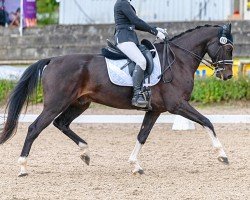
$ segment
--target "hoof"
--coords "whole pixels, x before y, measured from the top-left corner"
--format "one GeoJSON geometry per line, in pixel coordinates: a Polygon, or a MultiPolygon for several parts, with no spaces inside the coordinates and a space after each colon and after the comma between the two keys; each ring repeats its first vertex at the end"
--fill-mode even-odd
{"type": "Polygon", "coordinates": [[[87,155],[84,154],[80,156],[83,161],[88,165],[90,164],[90,157],[87,155]]]}
{"type": "Polygon", "coordinates": [[[20,173],[19,172],[18,177],[23,177],[28,176],[28,173],[20,173]]]}
{"type": "Polygon", "coordinates": [[[133,175],[139,174],[140,175],[146,174],[144,172],[144,170],[140,169],[138,170],[136,170],[132,171],[133,175]]]}
{"type": "Polygon", "coordinates": [[[227,157],[218,157],[218,160],[224,164],[227,165],[229,165],[229,162],[227,157]]]}

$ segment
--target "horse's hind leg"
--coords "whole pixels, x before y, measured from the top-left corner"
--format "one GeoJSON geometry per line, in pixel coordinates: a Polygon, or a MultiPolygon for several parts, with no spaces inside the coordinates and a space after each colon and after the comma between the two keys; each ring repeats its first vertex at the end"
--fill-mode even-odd
{"type": "Polygon", "coordinates": [[[18,161],[21,167],[21,172],[20,170],[19,176],[26,176],[27,174],[26,166],[27,162],[27,158],[29,154],[31,147],[35,139],[38,137],[42,130],[46,128],[54,119],[61,111],[62,110],[54,109],[47,109],[45,108],[35,121],[29,126],[28,131],[20,157],[18,161]]]}
{"type": "Polygon", "coordinates": [[[78,101],[73,104],[72,104],[54,120],[53,124],[67,136],[78,145],[83,152],[82,153],[81,158],[88,166],[90,161],[88,146],[86,142],[70,129],[70,127],[69,127],[72,121],[79,116],[89,107],[90,103],[91,102],[78,101]]]}
{"type": "Polygon", "coordinates": [[[182,116],[200,124],[206,129],[212,141],[212,144],[213,146],[219,154],[218,159],[221,162],[225,164],[229,164],[228,159],[223,147],[215,133],[214,128],[212,124],[209,119],[208,119],[192,107],[187,101],[183,101],[180,105],[177,111],[173,112],[176,114],[178,114],[182,116]]]}

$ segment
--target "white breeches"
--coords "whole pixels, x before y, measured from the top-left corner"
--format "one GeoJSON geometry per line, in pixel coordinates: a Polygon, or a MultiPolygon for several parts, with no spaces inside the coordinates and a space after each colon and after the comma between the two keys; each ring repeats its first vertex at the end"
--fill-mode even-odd
{"type": "Polygon", "coordinates": [[[145,58],[135,43],[131,42],[125,42],[117,44],[117,46],[124,54],[128,56],[128,58],[132,60],[134,62],[144,70],[146,69],[146,65],[147,63],[145,58]]]}

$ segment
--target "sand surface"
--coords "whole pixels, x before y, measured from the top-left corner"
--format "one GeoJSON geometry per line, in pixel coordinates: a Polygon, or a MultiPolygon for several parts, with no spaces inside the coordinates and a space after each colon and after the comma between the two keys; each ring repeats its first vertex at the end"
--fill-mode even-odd
{"type": "MultiPolygon", "coordinates": [[[[229,158],[230,166],[225,166],[217,161],[217,154],[213,151],[210,140],[203,128],[196,124],[196,131],[171,131],[171,124],[156,124],[147,142],[144,146],[139,157],[141,164],[145,171],[145,175],[132,175],[131,171],[133,168],[127,161],[135,143],[137,133],[140,128],[139,124],[114,125],[106,124],[73,124],[71,128],[89,143],[91,154],[91,161],[90,166],[86,166],[80,158],[81,152],[73,142],[52,125],[44,130],[34,143],[28,161],[29,176],[21,178],[17,177],[19,170],[17,160],[21,151],[29,124],[20,124],[16,135],[0,148],[0,200],[53,199],[83,199],[94,200],[98,199],[159,200],[173,199],[180,200],[245,200],[250,199],[250,124],[232,125],[225,125],[215,124],[215,128],[219,138],[224,146],[229,158]]],[[[205,114],[225,113],[232,114],[250,114],[249,107],[234,109],[231,105],[218,108],[201,108],[201,112],[205,114]]],[[[89,110],[87,114],[125,114],[112,109],[94,107],[89,110]]],[[[38,106],[30,112],[39,112],[42,108],[38,106]]],[[[124,111],[129,114],[135,114],[135,111],[124,111]]]]}

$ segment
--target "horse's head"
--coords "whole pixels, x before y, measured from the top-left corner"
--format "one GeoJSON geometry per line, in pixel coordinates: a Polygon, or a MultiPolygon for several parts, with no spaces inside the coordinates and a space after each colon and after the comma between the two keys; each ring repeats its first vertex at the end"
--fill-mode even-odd
{"type": "Polygon", "coordinates": [[[219,32],[218,37],[213,39],[208,43],[207,48],[207,52],[213,62],[215,67],[216,77],[226,80],[231,79],[233,75],[232,68],[233,62],[232,58],[233,46],[233,39],[231,31],[231,24],[228,24],[221,27],[220,28],[219,32]]]}

